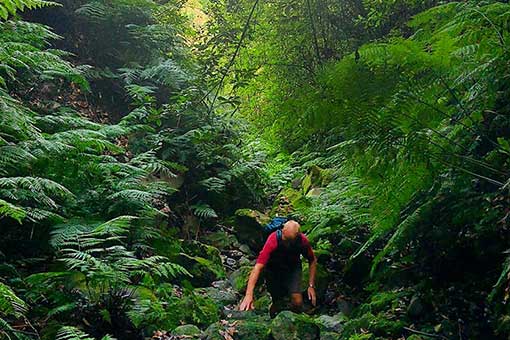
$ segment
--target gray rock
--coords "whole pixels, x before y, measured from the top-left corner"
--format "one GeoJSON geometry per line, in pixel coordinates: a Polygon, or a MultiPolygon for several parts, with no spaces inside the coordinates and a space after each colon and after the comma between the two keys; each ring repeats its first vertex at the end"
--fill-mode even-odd
{"type": "Polygon", "coordinates": [[[188,336],[199,337],[202,333],[200,329],[196,326],[191,324],[186,324],[188,325],[183,325],[179,326],[172,331],[172,335],[179,336],[188,336]]]}
{"type": "Polygon", "coordinates": [[[242,253],[247,254],[249,255],[253,253],[249,247],[249,246],[245,244],[241,244],[243,245],[240,245],[239,249],[242,253]]]}
{"type": "Polygon", "coordinates": [[[224,288],[224,289],[212,287],[207,287],[203,288],[199,288],[195,290],[203,295],[207,296],[213,300],[217,305],[222,306],[233,304],[235,304],[238,302],[238,298],[234,291],[230,288],[224,288]]]}
{"type": "Polygon", "coordinates": [[[212,287],[220,289],[226,289],[230,287],[230,284],[228,280],[218,280],[220,281],[215,281],[211,283],[212,287]]]}
{"type": "Polygon", "coordinates": [[[421,316],[423,312],[423,305],[420,298],[416,296],[413,296],[408,306],[407,311],[408,315],[415,318],[421,316]]]}
{"type": "Polygon", "coordinates": [[[228,266],[232,267],[236,265],[237,263],[237,261],[235,259],[231,258],[226,258],[225,262],[228,266]]]}
{"type": "Polygon", "coordinates": [[[233,227],[236,235],[240,242],[246,243],[249,247],[255,251],[261,249],[265,241],[266,235],[263,226],[269,222],[270,218],[263,213],[252,209],[238,209],[235,213],[236,222],[233,227]]]}
{"type": "Polygon", "coordinates": [[[321,328],[327,331],[341,332],[343,329],[343,325],[342,325],[345,318],[341,313],[340,313],[333,316],[326,315],[322,315],[316,318],[315,321],[321,328]]]}

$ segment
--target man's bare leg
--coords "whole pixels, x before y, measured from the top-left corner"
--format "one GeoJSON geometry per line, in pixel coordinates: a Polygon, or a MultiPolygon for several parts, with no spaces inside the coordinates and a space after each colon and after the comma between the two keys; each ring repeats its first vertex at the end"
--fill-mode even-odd
{"type": "Polygon", "coordinates": [[[292,293],[291,296],[291,305],[292,311],[297,313],[301,313],[303,308],[303,298],[301,293],[292,293]]]}

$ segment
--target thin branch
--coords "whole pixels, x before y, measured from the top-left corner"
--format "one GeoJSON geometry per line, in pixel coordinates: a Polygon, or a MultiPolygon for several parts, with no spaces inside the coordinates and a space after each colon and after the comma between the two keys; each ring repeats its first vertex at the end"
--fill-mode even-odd
{"type": "Polygon", "coordinates": [[[255,0],[243,29],[242,33],[235,50],[233,54],[227,67],[223,73],[222,77],[216,87],[216,91],[208,111],[208,115],[210,115],[214,107],[215,102],[217,98],[222,87],[223,83],[239,52],[243,41],[246,35],[251,21],[257,5],[259,2],[259,0],[255,0]]]}

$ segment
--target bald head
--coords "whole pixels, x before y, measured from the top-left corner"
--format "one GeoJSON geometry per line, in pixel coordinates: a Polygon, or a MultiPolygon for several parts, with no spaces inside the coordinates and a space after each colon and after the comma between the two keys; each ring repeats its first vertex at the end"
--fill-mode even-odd
{"type": "Polygon", "coordinates": [[[282,229],[282,239],[287,241],[292,241],[296,239],[300,231],[300,224],[297,222],[293,220],[288,220],[284,225],[282,229]]]}

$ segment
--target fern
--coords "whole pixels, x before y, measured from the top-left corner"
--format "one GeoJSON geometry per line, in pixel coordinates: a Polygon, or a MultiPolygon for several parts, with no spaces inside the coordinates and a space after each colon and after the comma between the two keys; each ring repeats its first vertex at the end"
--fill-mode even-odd
{"type": "Polygon", "coordinates": [[[201,203],[202,204],[198,204],[190,206],[190,207],[193,211],[194,215],[200,218],[206,219],[213,218],[217,218],[218,216],[216,212],[207,204],[201,203]]]}
{"type": "Polygon", "coordinates": [[[37,0],[3,0],[0,6],[0,18],[7,20],[9,16],[14,16],[17,11],[22,11],[26,8],[31,10],[33,9],[51,6],[60,6],[60,4],[51,1],[37,0]]]}
{"type": "Polygon", "coordinates": [[[18,297],[16,295],[12,289],[6,285],[0,282],[0,315],[3,317],[12,316],[16,318],[20,318],[24,316],[28,311],[28,307],[25,302],[18,297]]]}

